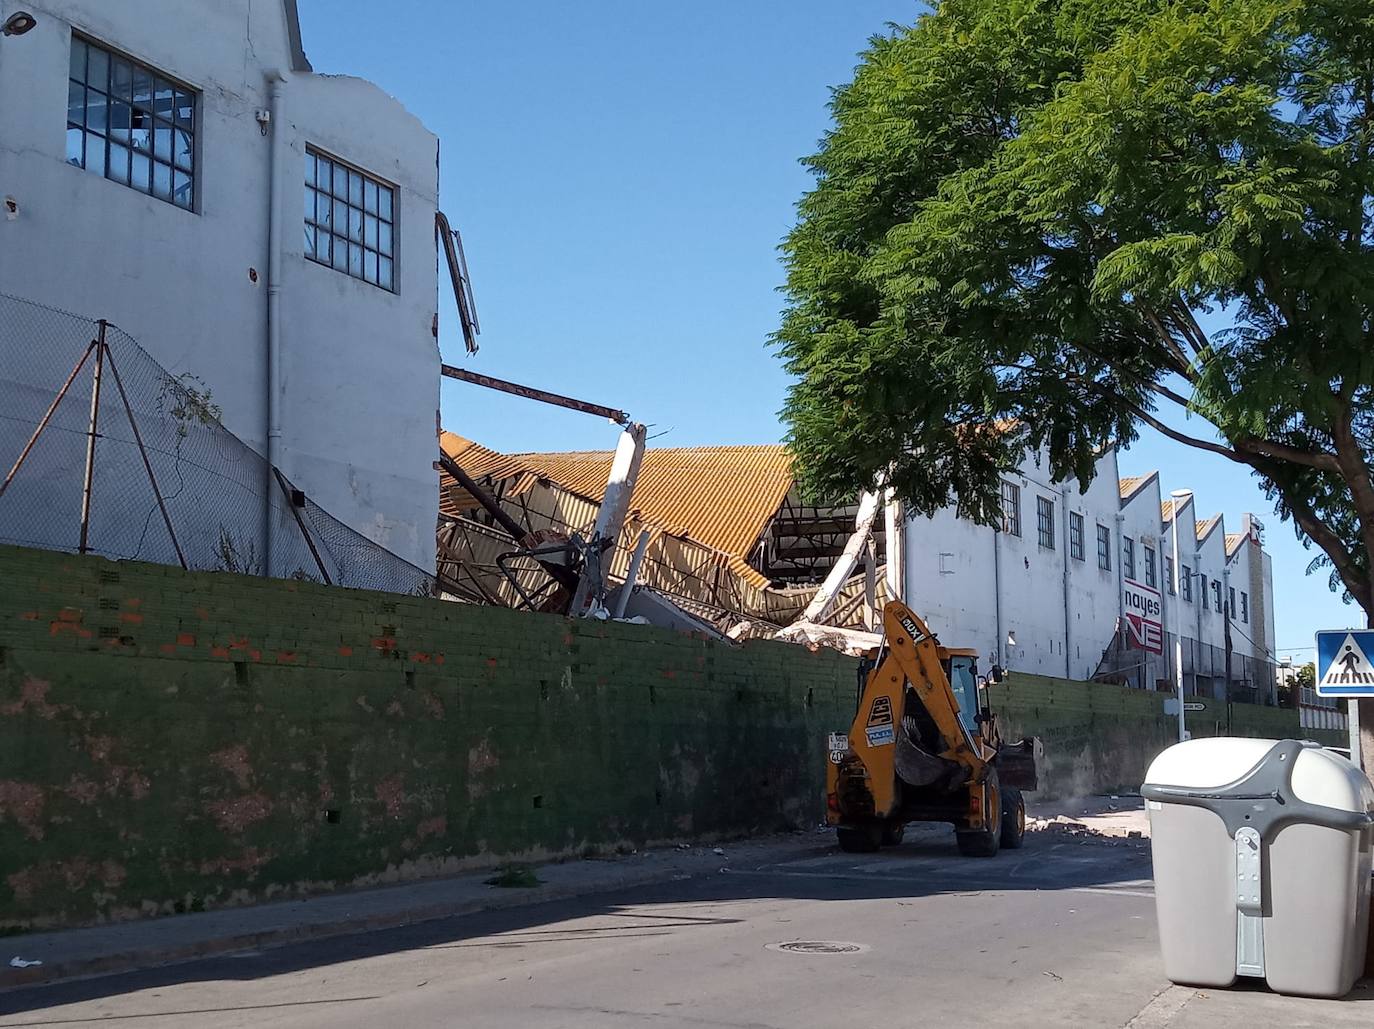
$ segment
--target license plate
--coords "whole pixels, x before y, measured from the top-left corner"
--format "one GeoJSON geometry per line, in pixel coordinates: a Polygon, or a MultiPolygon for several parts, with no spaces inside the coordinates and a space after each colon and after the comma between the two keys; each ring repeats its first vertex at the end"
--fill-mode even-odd
{"type": "Polygon", "coordinates": [[[833,752],[838,751],[842,752],[849,750],[849,739],[847,733],[830,733],[828,739],[828,750],[833,752]]]}

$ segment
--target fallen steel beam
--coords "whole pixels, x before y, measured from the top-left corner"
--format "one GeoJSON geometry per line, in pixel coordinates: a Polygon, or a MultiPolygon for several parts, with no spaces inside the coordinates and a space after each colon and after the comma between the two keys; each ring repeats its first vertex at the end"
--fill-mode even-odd
{"type": "MultiPolygon", "coordinates": [[[[478,483],[468,475],[456,461],[440,450],[439,463],[493,518],[519,545],[524,546],[528,534],[526,529],[506,512],[494,498],[478,483]]],[[[562,564],[539,561],[540,566],[559,584],[572,591],[577,589],[580,577],[575,571],[562,564]]]]}
{"type": "Polygon", "coordinates": [[[452,365],[441,364],[441,373],[445,376],[526,398],[588,414],[601,416],[621,425],[629,423],[629,415],[622,411],[560,395],[546,391],[469,371],[452,365]]]}

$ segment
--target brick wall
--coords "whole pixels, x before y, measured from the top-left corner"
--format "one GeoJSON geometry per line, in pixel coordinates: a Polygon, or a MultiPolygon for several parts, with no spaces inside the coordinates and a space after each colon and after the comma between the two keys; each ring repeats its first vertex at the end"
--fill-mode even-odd
{"type": "Polygon", "coordinates": [[[839,655],[762,641],[734,648],[651,627],[597,623],[383,594],[0,547],[0,928],[67,924],[193,909],[451,871],[508,856],[540,857],[801,824],[821,816],[823,733],[849,723],[855,663],[839,655]]]}
{"type": "MultiPolygon", "coordinates": [[[[1041,797],[1060,798],[1138,789],[1153,758],[1177,740],[1177,717],[1163,714],[1163,702],[1168,694],[1103,684],[1013,673],[1006,683],[989,688],[991,705],[1003,720],[1005,734],[1014,739],[1027,734],[1042,738],[1045,760],[1041,769],[1041,797]]],[[[1280,739],[1310,737],[1328,745],[1342,745],[1325,734],[1303,733],[1296,710],[1233,703],[1230,730],[1231,735],[1280,739]]],[[[1204,703],[1204,711],[1186,713],[1185,724],[1194,737],[1227,735],[1225,703],[1190,696],[1189,701],[1204,703]]]]}

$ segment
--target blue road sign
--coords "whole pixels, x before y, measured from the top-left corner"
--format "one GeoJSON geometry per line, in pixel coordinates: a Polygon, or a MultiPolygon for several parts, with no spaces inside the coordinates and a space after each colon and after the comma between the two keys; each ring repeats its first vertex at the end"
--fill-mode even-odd
{"type": "Polygon", "coordinates": [[[1351,630],[1319,631],[1316,635],[1316,694],[1323,697],[1374,697],[1374,630],[1351,630]]]}

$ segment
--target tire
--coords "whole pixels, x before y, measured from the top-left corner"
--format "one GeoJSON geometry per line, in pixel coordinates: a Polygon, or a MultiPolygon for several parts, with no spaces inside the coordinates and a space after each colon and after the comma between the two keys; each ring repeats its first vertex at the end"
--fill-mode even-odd
{"type": "Polygon", "coordinates": [[[837,827],[837,841],[841,850],[847,853],[872,853],[877,851],[882,841],[883,830],[881,826],[876,824],[857,827],[837,827]]]}
{"type": "Polygon", "coordinates": [[[1003,820],[1000,787],[995,776],[995,772],[990,772],[989,792],[998,798],[998,818],[989,826],[974,830],[962,829],[956,831],[956,842],[962,856],[986,858],[996,856],[1001,846],[1003,820]]]}
{"type": "Polygon", "coordinates": [[[1025,802],[1020,790],[1013,788],[1005,788],[1002,792],[1002,807],[1000,848],[1010,850],[1019,849],[1024,845],[1025,823],[1025,802]]]}
{"type": "Polygon", "coordinates": [[[897,821],[890,820],[884,823],[882,830],[881,845],[886,846],[897,846],[901,844],[904,838],[905,824],[897,821]]]}

